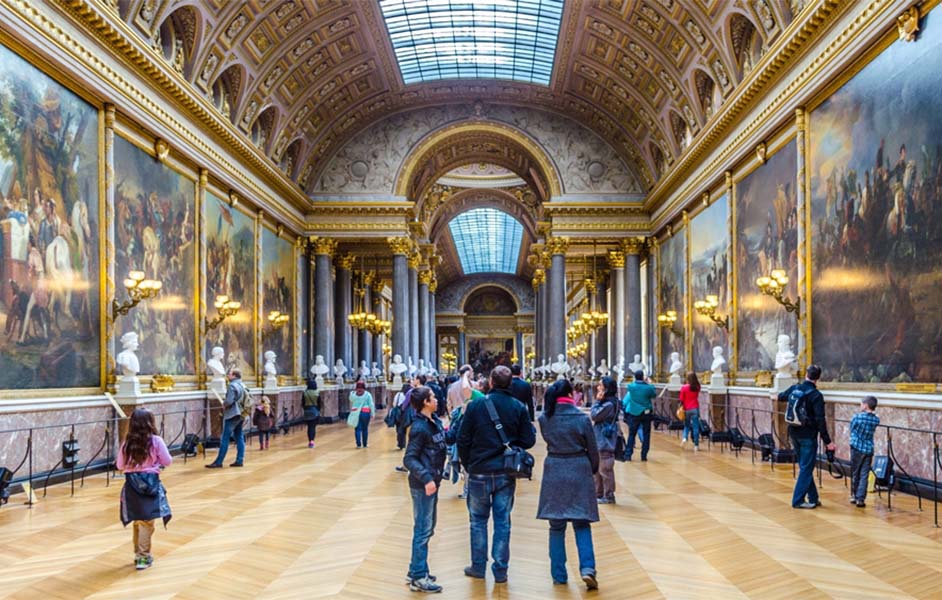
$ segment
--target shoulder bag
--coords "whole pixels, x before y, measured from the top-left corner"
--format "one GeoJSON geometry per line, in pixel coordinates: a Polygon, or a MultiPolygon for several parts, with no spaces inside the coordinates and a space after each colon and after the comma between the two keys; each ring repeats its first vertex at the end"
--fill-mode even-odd
{"type": "Polygon", "coordinates": [[[535,462],[534,457],[524,449],[517,447],[511,445],[503,429],[502,424],[491,399],[485,395],[484,402],[491,420],[494,424],[504,448],[503,456],[504,472],[511,477],[516,478],[521,478],[532,479],[532,472],[535,462]]]}

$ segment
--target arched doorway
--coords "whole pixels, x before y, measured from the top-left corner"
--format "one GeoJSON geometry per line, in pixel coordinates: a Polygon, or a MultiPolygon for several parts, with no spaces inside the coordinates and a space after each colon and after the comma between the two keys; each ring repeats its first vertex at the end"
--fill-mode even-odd
{"type": "Polygon", "coordinates": [[[517,359],[514,338],[518,308],[517,301],[509,291],[496,285],[486,285],[474,289],[466,298],[463,306],[468,362],[476,372],[487,373],[497,365],[509,366],[517,359]]]}

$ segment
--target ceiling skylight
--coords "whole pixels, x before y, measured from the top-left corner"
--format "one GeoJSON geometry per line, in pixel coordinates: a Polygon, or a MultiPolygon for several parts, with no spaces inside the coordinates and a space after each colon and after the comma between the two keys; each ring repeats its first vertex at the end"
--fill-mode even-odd
{"type": "Polygon", "coordinates": [[[379,0],[404,83],[409,84],[433,80],[466,78],[511,80],[549,85],[552,71],[564,0],[379,0]]]}
{"type": "Polygon", "coordinates": [[[478,208],[463,213],[450,220],[449,227],[462,267],[464,274],[488,272],[516,273],[522,240],[523,226],[511,216],[495,208],[478,208]]]}

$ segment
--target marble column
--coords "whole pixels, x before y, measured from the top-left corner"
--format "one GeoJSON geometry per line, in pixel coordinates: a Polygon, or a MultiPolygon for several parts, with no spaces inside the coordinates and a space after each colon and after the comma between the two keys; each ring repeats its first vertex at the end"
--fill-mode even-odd
{"type": "Polygon", "coordinates": [[[458,368],[467,363],[467,349],[466,351],[467,342],[464,327],[459,327],[458,341],[457,364],[458,368]]]}
{"type": "Polygon", "coordinates": [[[313,331],[315,356],[321,355],[327,362],[331,356],[333,345],[333,334],[330,293],[332,288],[331,263],[331,257],[337,246],[336,240],[324,238],[315,238],[312,243],[315,264],[314,279],[314,327],[313,331]]]}
{"type": "Polygon", "coordinates": [[[421,255],[417,252],[413,252],[408,259],[409,310],[410,311],[409,322],[410,326],[408,355],[412,360],[414,364],[418,365],[419,355],[419,339],[420,335],[419,310],[419,300],[418,271],[421,260],[421,255]]]}
{"type": "Polygon", "coordinates": [[[399,355],[405,361],[409,353],[410,323],[409,293],[408,258],[412,246],[410,238],[396,237],[387,240],[393,254],[392,277],[392,339],[391,343],[393,355],[399,355]]]}
{"type": "MultiPolygon", "coordinates": [[[[379,319],[383,319],[382,296],[382,282],[377,282],[371,291],[371,310],[379,319]]],[[[371,336],[372,340],[372,356],[371,361],[376,363],[380,368],[384,368],[383,346],[384,338],[381,334],[375,336],[371,336]]],[[[372,364],[369,365],[372,369],[372,364]]]]}
{"type": "Polygon", "coordinates": [[[349,371],[353,365],[353,329],[346,317],[353,312],[352,279],[352,268],[355,262],[355,257],[350,254],[337,258],[336,265],[337,270],[335,300],[335,323],[336,327],[335,350],[336,359],[341,359],[349,371]]]}
{"type": "Polygon", "coordinates": [[[542,339],[542,333],[540,325],[541,312],[540,301],[540,285],[535,271],[532,283],[534,298],[534,352],[536,356],[535,362],[537,367],[539,364],[540,350],[540,346],[542,339]]]}
{"type": "MultiPolygon", "coordinates": [[[[608,324],[596,330],[595,339],[595,349],[596,367],[603,358],[611,367],[612,361],[608,347],[608,324]]],[[[600,274],[596,283],[596,306],[598,311],[603,313],[608,312],[608,305],[607,296],[608,292],[607,277],[605,274],[600,274]]]]}
{"type": "Polygon", "coordinates": [[[555,361],[558,355],[566,355],[566,265],[565,254],[568,248],[569,239],[564,237],[550,239],[547,244],[551,257],[551,263],[548,287],[548,312],[547,333],[549,358],[555,361]]]}
{"type": "Polygon", "coordinates": [[[635,237],[624,241],[622,245],[625,256],[625,300],[626,322],[625,353],[626,361],[632,361],[634,354],[642,354],[641,286],[640,255],[643,243],[635,237]]]}
{"type": "Polygon", "coordinates": [[[433,277],[430,282],[429,287],[429,321],[430,325],[429,338],[429,359],[436,370],[439,370],[439,354],[437,328],[436,309],[436,301],[437,281],[433,272],[433,277]]]}
{"type": "MultiPolygon", "coordinates": [[[[361,361],[366,361],[369,368],[373,354],[372,350],[373,340],[373,334],[369,331],[364,329],[359,331],[358,348],[359,353],[356,365],[358,369],[361,361]]],[[[363,293],[362,304],[364,312],[376,314],[372,309],[372,288],[373,274],[369,273],[364,276],[363,283],[363,293]]]]}
{"type": "Polygon", "coordinates": [[[610,315],[612,326],[612,334],[610,360],[613,366],[617,364],[620,357],[624,359],[626,366],[632,358],[626,354],[625,334],[626,330],[625,323],[626,312],[625,301],[625,255],[621,250],[608,252],[608,262],[610,269],[611,277],[610,281],[612,294],[612,309],[610,315]]]}
{"type": "Polygon", "coordinates": [[[430,363],[430,335],[429,286],[431,279],[431,272],[428,270],[422,270],[417,274],[418,282],[418,299],[419,347],[418,356],[416,360],[417,365],[419,359],[423,360],[427,367],[430,363]]]}
{"type": "Polygon", "coordinates": [[[519,327],[515,327],[515,352],[518,358],[517,363],[523,365],[525,362],[524,350],[523,345],[523,329],[519,327]]]}

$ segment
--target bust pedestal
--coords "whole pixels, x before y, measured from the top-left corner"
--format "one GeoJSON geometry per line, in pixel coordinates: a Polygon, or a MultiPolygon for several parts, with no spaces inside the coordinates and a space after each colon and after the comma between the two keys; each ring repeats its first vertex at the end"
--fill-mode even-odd
{"type": "Polygon", "coordinates": [[[126,375],[118,378],[118,382],[116,397],[122,405],[136,405],[143,404],[139,378],[135,375],[126,375]]]}
{"type": "Polygon", "coordinates": [[[676,373],[670,375],[667,386],[669,392],[679,392],[682,385],[682,381],[680,375],[676,373]]]}
{"type": "Polygon", "coordinates": [[[725,393],[727,389],[726,382],[726,377],[724,373],[714,373],[711,374],[711,378],[709,388],[710,393],[725,393]]]}
{"type": "Polygon", "coordinates": [[[268,394],[278,394],[278,385],[277,376],[268,375],[264,380],[263,393],[268,394]]]}
{"type": "MultiPolygon", "coordinates": [[[[774,412],[772,422],[776,440],[789,440],[788,425],[785,421],[785,404],[778,402],[778,394],[799,382],[795,377],[787,373],[777,373],[773,380],[773,388],[769,395],[771,408],[774,412]]],[[[776,463],[790,463],[795,462],[795,455],[793,449],[775,447],[772,456],[772,461],[776,463]]]]}
{"type": "Polygon", "coordinates": [[[210,390],[214,391],[220,395],[220,396],[225,397],[227,390],[227,382],[225,377],[218,377],[212,379],[209,384],[210,390]]]}
{"type": "Polygon", "coordinates": [[[315,382],[317,386],[318,389],[323,389],[325,384],[325,381],[323,376],[319,374],[315,376],[315,382]]]}
{"type": "Polygon", "coordinates": [[[396,373],[393,378],[392,383],[394,390],[398,391],[401,390],[403,383],[402,377],[396,373]]]}

